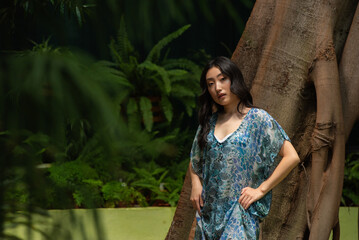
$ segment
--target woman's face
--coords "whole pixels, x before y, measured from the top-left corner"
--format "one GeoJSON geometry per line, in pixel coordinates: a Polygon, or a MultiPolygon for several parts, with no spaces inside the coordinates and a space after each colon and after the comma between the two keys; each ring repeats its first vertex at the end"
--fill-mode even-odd
{"type": "Polygon", "coordinates": [[[213,100],[218,104],[224,106],[235,103],[238,103],[239,99],[237,95],[233,94],[230,89],[231,85],[231,81],[230,78],[225,75],[222,74],[219,68],[215,67],[212,67],[207,71],[206,78],[208,92],[209,92],[213,100]]]}

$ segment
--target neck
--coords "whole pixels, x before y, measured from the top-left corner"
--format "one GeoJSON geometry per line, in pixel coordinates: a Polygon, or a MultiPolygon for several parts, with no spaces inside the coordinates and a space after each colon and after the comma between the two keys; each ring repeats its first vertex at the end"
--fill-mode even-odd
{"type": "MultiPolygon", "coordinates": [[[[239,101],[239,100],[232,103],[222,107],[224,107],[224,114],[234,114],[238,112],[237,110],[237,106],[238,106],[239,101]]],[[[243,108],[243,104],[242,103],[239,107],[239,111],[240,110],[243,108]]]]}

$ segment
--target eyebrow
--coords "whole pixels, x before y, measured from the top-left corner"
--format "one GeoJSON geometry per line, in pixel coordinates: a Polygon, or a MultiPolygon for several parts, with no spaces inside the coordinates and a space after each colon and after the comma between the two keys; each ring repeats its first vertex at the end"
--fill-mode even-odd
{"type": "MultiPolygon", "coordinates": [[[[222,75],[223,77],[223,75],[224,74],[220,73],[215,77],[217,78],[222,75]]],[[[205,80],[209,81],[210,80],[215,80],[212,78],[208,78],[205,80]]]]}

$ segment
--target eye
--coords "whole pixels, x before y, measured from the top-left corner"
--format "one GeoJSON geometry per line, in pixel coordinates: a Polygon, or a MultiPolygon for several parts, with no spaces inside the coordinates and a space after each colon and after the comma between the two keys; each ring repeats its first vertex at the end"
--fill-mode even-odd
{"type": "Polygon", "coordinates": [[[208,87],[211,87],[214,83],[213,82],[209,82],[208,85],[208,87]]]}
{"type": "Polygon", "coordinates": [[[223,81],[227,79],[226,77],[223,77],[219,80],[223,81]]]}

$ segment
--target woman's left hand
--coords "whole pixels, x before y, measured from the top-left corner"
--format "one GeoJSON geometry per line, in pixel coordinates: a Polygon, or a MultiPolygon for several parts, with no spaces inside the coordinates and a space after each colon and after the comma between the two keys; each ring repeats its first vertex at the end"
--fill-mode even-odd
{"type": "Polygon", "coordinates": [[[242,188],[241,195],[238,201],[242,206],[244,209],[248,209],[249,206],[254,202],[262,198],[265,194],[259,188],[255,189],[248,187],[242,188]]]}

